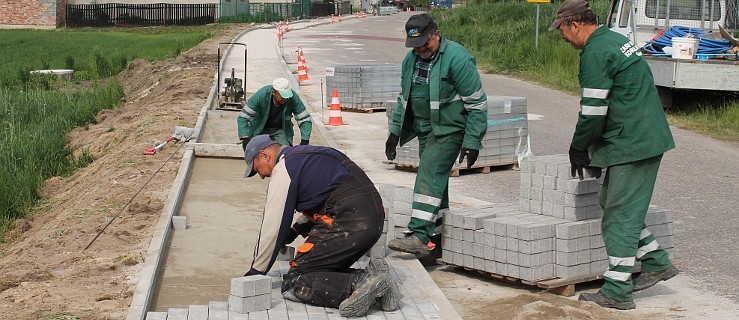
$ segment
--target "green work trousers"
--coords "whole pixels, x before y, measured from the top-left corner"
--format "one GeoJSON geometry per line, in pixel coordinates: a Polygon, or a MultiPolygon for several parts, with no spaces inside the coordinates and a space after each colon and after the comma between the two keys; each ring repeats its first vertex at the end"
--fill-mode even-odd
{"type": "Polygon", "coordinates": [[[289,140],[284,130],[283,129],[275,128],[264,128],[260,134],[268,134],[272,139],[276,141],[281,145],[287,146],[291,146],[293,145],[292,141],[289,140]]]}
{"type": "Polygon", "coordinates": [[[646,159],[608,167],[600,196],[600,204],[604,211],[604,215],[602,219],[602,234],[609,260],[609,268],[604,274],[605,282],[601,290],[607,297],[620,301],[631,301],[633,290],[631,278],[636,260],[642,261],[642,272],[652,272],[664,270],[672,265],[666,251],[660,247],[656,240],[646,228],[644,222],[651,199],[662,155],[646,159]]]}

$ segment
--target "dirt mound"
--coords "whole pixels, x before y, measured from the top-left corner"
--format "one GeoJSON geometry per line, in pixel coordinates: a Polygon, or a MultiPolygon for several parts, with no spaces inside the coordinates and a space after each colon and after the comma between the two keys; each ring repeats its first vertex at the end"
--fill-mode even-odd
{"type": "Polygon", "coordinates": [[[495,314],[495,319],[526,320],[584,320],[588,319],[611,320],[616,320],[633,319],[622,312],[612,311],[607,310],[592,303],[585,303],[571,300],[561,297],[548,294],[540,294],[536,295],[526,294],[522,294],[514,297],[496,300],[478,307],[474,311],[475,314],[495,314]]]}
{"type": "Polygon", "coordinates": [[[47,180],[41,192],[43,202],[34,215],[15,223],[15,229],[7,233],[0,260],[0,308],[5,319],[32,319],[50,316],[73,315],[80,319],[121,319],[125,317],[148,245],[180,162],[182,150],[170,145],[155,155],[143,155],[142,151],[169,137],[174,126],[194,127],[199,113],[207,98],[216,69],[217,43],[228,42],[248,27],[244,25],[233,25],[176,58],[154,63],[137,59],[118,77],[125,91],[125,102],[120,108],[100,112],[97,123],[77,129],[68,135],[69,144],[76,154],[87,151],[96,159],[91,165],[68,177],[55,177],[47,180]],[[111,219],[121,213],[87,250],[83,250],[111,219]],[[131,199],[161,167],[161,169],[135,199],[131,199]],[[165,161],[176,149],[178,154],[165,161]]]}

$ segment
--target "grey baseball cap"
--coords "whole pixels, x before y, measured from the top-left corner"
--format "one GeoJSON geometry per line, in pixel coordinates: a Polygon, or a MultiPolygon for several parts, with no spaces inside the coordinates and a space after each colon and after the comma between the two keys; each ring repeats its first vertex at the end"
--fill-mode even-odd
{"type": "Polygon", "coordinates": [[[263,150],[270,146],[274,144],[280,144],[276,141],[272,140],[270,136],[266,134],[262,134],[254,137],[249,141],[245,149],[244,159],[246,163],[246,168],[244,178],[251,177],[255,175],[256,173],[253,169],[254,158],[263,150]]]}
{"type": "Polygon", "coordinates": [[[585,0],[568,0],[561,4],[556,13],[555,20],[548,29],[548,31],[553,31],[557,29],[565,18],[581,13],[586,12],[591,10],[589,3],[585,0]]]}

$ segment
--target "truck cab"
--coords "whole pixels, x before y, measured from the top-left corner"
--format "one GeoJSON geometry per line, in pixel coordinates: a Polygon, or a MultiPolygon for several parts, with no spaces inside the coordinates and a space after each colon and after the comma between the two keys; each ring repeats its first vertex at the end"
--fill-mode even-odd
{"type": "Polygon", "coordinates": [[[729,29],[736,28],[737,5],[734,0],[612,0],[607,20],[609,28],[626,36],[639,47],[659,34],[662,30],[674,26],[683,26],[701,29],[707,32],[718,31],[719,25],[729,29]]]}

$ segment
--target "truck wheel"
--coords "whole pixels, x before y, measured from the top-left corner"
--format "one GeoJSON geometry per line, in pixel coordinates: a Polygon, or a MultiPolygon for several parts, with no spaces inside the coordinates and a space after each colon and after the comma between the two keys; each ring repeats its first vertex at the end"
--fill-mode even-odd
{"type": "Polygon", "coordinates": [[[671,89],[666,87],[656,86],[660,100],[664,109],[668,109],[672,107],[673,105],[673,93],[671,89]]]}

